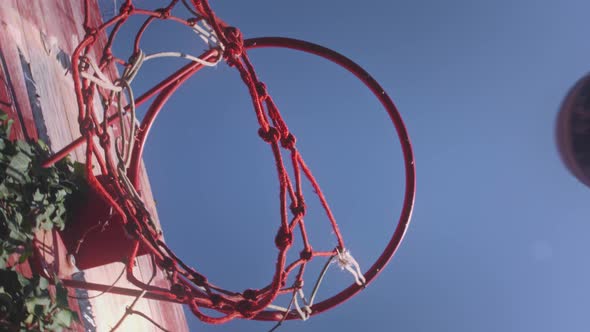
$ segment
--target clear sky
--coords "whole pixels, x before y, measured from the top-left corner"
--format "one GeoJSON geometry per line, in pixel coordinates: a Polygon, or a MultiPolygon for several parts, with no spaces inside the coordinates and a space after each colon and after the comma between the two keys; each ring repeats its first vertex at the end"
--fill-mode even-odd
{"type": "MultiPolygon", "coordinates": [[[[404,119],[413,143],[417,168],[417,197],[412,223],[400,249],[380,277],[351,301],[305,322],[289,321],[279,331],[461,331],[537,331],[590,331],[590,191],[569,174],[560,161],[555,145],[555,118],[564,94],[590,68],[589,3],[583,0],[537,0],[291,1],[248,1],[210,1],[220,18],[240,28],[246,37],[281,36],[303,39],[322,44],[350,57],[372,74],[392,97],[404,119]]],[[[167,241],[178,254],[217,284],[233,290],[262,287],[270,282],[276,251],[273,241],[278,225],[278,187],[270,149],[257,135],[258,126],[245,88],[235,70],[222,64],[195,75],[168,103],[149,137],[145,159],[167,241]]],[[[290,51],[253,50],[250,56],[298,141],[298,147],[319,180],[339,222],[347,245],[365,270],[372,264],[393,232],[400,210],[404,182],[401,155],[395,132],[383,109],[364,87],[349,74],[326,61],[290,51]]],[[[198,54],[205,48],[194,35],[174,24],[158,24],[158,29],[151,29],[143,47],[146,52],[177,50],[198,54]]],[[[336,244],[311,190],[306,188],[310,211],[306,220],[314,249],[331,250],[336,244]]],[[[135,82],[137,91],[143,91],[183,64],[175,60],[159,60],[148,65],[135,82]]],[[[191,331],[266,331],[271,324],[237,320],[223,326],[203,325],[187,311],[191,331]]],[[[332,265],[318,296],[323,299],[353,282],[351,276],[332,265]]],[[[153,8],[156,1],[141,0],[138,5],[153,8]]],[[[306,279],[310,288],[316,278],[310,274],[306,279]]]]}

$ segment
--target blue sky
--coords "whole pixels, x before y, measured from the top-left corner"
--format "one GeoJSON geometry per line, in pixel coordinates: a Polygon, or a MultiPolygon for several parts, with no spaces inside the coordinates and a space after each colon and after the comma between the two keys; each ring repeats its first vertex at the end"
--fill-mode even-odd
{"type": "MultiPolygon", "coordinates": [[[[304,39],[330,47],[359,63],[380,82],[399,108],[413,141],[417,170],[417,197],[412,223],[400,250],[378,279],[351,301],[305,322],[290,321],[280,331],[479,331],[587,331],[590,327],[590,269],[587,258],[590,251],[590,191],[569,174],[560,161],[555,145],[554,132],[556,113],[567,90],[590,68],[589,3],[581,0],[447,1],[307,1],[283,2],[261,1],[212,1],[212,5],[220,17],[241,29],[246,37],[281,36],[304,39]]],[[[183,257],[217,284],[236,291],[269,283],[276,252],[272,241],[278,225],[278,187],[270,149],[256,134],[258,127],[246,90],[235,70],[223,64],[195,75],[168,103],[149,137],[145,158],[167,241],[183,257]]],[[[370,93],[349,74],[326,61],[290,51],[252,50],[250,56],[298,141],[299,149],[317,177],[337,217],[349,248],[365,270],[372,264],[393,232],[400,210],[403,187],[403,170],[399,144],[387,115],[370,93]]],[[[199,54],[203,47],[194,35],[173,24],[160,24],[146,37],[145,52],[177,50],[199,54]]],[[[336,246],[311,190],[307,187],[308,217],[314,249],[336,246]]],[[[154,60],[135,81],[137,91],[145,90],[183,63],[173,60],[154,60]]],[[[272,324],[237,320],[221,327],[204,325],[187,313],[192,331],[266,331],[272,324]]],[[[350,275],[332,266],[318,295],[322,299],[353,282],[350,275]]],[[[138,5],[152,6],[157,1],[139,1],[138,5]]]]}

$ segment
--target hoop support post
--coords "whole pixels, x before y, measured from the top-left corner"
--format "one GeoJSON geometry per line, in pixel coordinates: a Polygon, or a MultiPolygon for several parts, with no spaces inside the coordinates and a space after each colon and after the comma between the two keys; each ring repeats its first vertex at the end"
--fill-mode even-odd
{"type": "MultiPolygon", "coordinates": [[[[84,289],[87,290],[103,292],[133,297],[136,297],[141,294],[145,290],[127,288],[95,283],[84,281],[80,281],[72,279],[61,279],[60,281],[65,287],[70,288],[84,289]]],[[[177,299],[160,294],[149,291],[147,291],[143,297],[147,299],[177,303],[184,303],[177,299]]]]}

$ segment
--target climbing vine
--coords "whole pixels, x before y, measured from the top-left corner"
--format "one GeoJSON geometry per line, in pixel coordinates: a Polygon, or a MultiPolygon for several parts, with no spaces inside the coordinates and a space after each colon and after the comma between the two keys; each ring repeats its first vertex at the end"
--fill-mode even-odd
{"type": "Polygon", "coordinates": [[[41,168],[41,161],[49,154],[46,145],[41,141],[30,143],[19,140],[9,140],[12,121],[6,114],[0,111],[0,331],[60,331],[78,320],[77,314],[68,307],[67,291],[55,277],[55,291],[50,291],[50,281],[38,275],[26,277],[14,268],[18,265],[24,263],[33,255],[33,241],[37,232],[56,229],[63,230],[73,201],[84,190],[83,167],[66,159],[49,168],[41,168]]]}

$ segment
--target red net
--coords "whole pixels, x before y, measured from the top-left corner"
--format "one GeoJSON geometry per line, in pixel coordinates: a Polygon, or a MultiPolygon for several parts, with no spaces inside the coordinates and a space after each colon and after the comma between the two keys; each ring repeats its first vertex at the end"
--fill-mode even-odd
{"type": "Polygon", "coordinates": [[[124,3],[116,16],[104,23],[90,22],[90,3],[86,0],[85,36],[72,55],[72,71],[79,110],[79,121],[82,137],[47,161],[48,165],[65,156],[77,144],[85,143],[88,180],[90,185],[121,219],[128,234],[134,241],[133,251],[127,261],[126,278],[136,286],[158,298],[187,304],[198,318],[207,323],[223,323],[235,318],[270,320],[306,318],[342,303],[367,285],[389,261],[401,241],[410,219],[414,196],[414,168],[411,146],[401,118],[391,100],[375,80],[356,64],[338,53],[311,43],[285,38],[263,38],[243,40],[240,30],[219,20],[206,1],[171,1],[166,7],[156,10],[139,9],[129,0],[124,3]],[[228,291],[213,284],[203,275],[179,259],[165,243],[139,193],[139,172],[144,143],[154,120],[165,103],[180,85],[204,66],[215,65],[222,60],[239,72],[250,94],[255,115],[259,125],[258,134],[269,146],[274,157],[279,186],[280,221],[275,238],[277,254],[272,282],[265,287],[238,292],[228,291]],[[296,146],[296,140],[249,59],[247,50],[258,47],[276,47],[296,49],[329,59],[355,74],[376,96],[389,114],[399,136],[406,166],[406,183],[404,203],[399,222],[384,252],[364,274],[347,250],[336,220],[320,187],[296,146]],[[209,50],[198,57],[172,52],[145,55],[140,47],[143,34],[150,25],[159,20],[175,21],[195,31],[209,46],[209,50]],[[335,260],[353,275],[354,283],[343,291],[318,303],[313,303],[319,280],[309,299],[301,292],[308,262],[321,257],[329,261],[335,260]],[[327,215],[338,246],[331,251],[315,251],[309,241],[305,226],[306,204],[302,186],[304,179],[311,184],[327,215]],[[171,55],[192,61],[138,98],[134,97],[131,82],[146,60],[171,55]],[[134,274],[134,260],[140,248],[150,254],[153,261],[168,277],[171,287],[163,288],[139,280],[134,274]],[[121,28],[133,16],[144,17],[145,21],[136,35],[132,55],[126,60],[113,54],[111,47],[121,28]],[[286,254],[292,248],[296,233],[304,246],[297,259],[288,263],[286,254]],[[156,96],[140,125],[135,123],[135,108],[156,96]],[[187,19],[172,16],[172,9],[183,4],[194,17],[187,19]],[[289,308],[281,308],[272,304],[282,294],[291,296],[289,308]],[[116,79],[104,73],[116,65],[124,67],[123,73],[116,79]],[[99,45],[99,36],[106,33],[108,37],[105,45],[99,45]],[[216,310],[218,315],[205,314],[204,308],[216,310]],[[93,168],[93,163],[98,165],[99,175],[93,168]]]}

